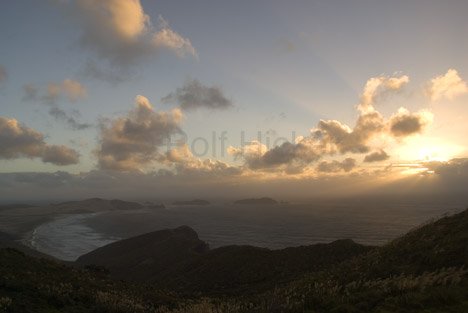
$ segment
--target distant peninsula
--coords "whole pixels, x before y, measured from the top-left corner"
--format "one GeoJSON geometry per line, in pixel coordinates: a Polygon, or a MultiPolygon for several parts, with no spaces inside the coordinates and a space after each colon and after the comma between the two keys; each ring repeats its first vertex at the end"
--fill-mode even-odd
{"type": "Polygon", "coordinates": [[[196,200],[182,201],[177,201],[173,202],[173,205],[209,205],[210,203],[209,201],[198,199],[194,199],[196,200]]]}
{"type": "Polygon", "coordinates": [[[148,202],[144,203],[145,207],[151,209],[164,209],[166,208],[164,204],[162,203],[155,203],[151,202],[148,202]]]}
{"type": "Polygon", "coordinates": [[[257,198],[243,199],[235,201],[234,204],[261,204],[270,205],[277,204],[279,203],[275,200],[271,198],[265,197],[261,198],[257,198]]]}

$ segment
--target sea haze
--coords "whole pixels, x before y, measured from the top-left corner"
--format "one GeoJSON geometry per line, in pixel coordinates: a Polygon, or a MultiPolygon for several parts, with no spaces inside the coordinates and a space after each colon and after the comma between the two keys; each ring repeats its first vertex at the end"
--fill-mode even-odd
{"type": "Polygon", "coordinates": [[[212,248],[227,245],[251,245],[276,249],[287,247],[329,242],[339,239],[349,238],[361,243],[371,245],[381,245],[419,225],[444,214],[460,211],[464,207],[458,204],[445,205],[433,204],[396,203],[389,204],[375,203],[324,203],[314,204],[243,205],[224,204],[169,206],[164,209],[154,209],[146,208],[135,210],[120,210],[89,214],[72,214],[61,216],[37,227],[32,234],[30,240],[32,245],[40,251],[65,260],[74,260],[79,256],[96,248],[117,240],[157,230],[187,225],[195,229],[202,240],[206,241],[212,248]]]}

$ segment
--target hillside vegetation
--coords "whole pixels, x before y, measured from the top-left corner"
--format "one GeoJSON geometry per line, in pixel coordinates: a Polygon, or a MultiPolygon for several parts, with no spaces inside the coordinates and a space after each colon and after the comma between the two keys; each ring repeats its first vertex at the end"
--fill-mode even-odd
{"type": "MultiPolygon", "coordinates": [[[[183,251],[181,255],[173,254],[171,260],[181,260],[168,267],[171,275],[161,275],[157,270],[146,278],[138,276],[138,282],[127,282],[110,278],[107,269],[96,264],[82,269],[64,265],[56,261],[31,257],[12,249],[0,249],[0,310],[7,312],[168,312],[178,313],[295,312],[468,312],[468,210],[420,227],[382,247],[376,248],[364,247],[346,240],[324,245],[273,250],[250,247],[232,246],[210,250],[200,244],[198,237],[188,226],[144,238],[144,242],[152,237],[159,237],[155,248],[166,247],[168,252],[183,251]],[[176,248],[172,251],[168,248],[180,238],[186,244],[182,250],[176,248]]],[[[82,258],[82,260],[112,260],[112,254],[120,251],[113,244],[82,258]]],[[[118,269],[133,274],[132,266],[148,269],[157,263],[134,264],[125,258],[118,269]]],[[[131,245],[132,240],[143,240],[137,237],[124,241],[123,245],[131,245]]],[[[135,250],[133,255],[148,254],[135,250]]],[[[115,275],[115,269],[110,268],[111,277],[115,275]]]]}

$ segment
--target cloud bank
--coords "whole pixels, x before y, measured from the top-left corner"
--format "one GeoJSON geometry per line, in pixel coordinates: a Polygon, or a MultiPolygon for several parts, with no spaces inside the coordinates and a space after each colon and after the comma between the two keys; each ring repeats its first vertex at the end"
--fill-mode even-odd
{"type": "MultiPolygon", "coordinates": [[[[336,200],[342,197],[358,196],[361,201],[364,196],[371,196],[375,199],[402,199],[406,195],[413,201],[419,199],[425,202],[433,200],[467,201],[466,186],[468,182],[468,158],[450,160],[446,162],[432,162],[424,164],[419,175],[396,176],[399,168],[390,168],[376,171],[356,172],[352,175],[327,175],[305,179],[298,179],[286,176],[269,179],[231,175],[204,175],[198,171],[196,175],[187,172],[176,175],[166,171],[158,171],[145,173],[96,170],[75,174],[59,171],[52,173],[0,173],[0,201],[8,202],[19,199],[23,201],[34,200],[66,200],[89,197],[99,197],[131,199],[140,201],[145,200],[203,197],[209,199],[234,199],[259,194],[273,197],[277,199],[308,199],[326,197],[332,197],[336,200]],[[26,188],[28,193],[23,193],[26,188]]],[[[344,168],[335,162],[330,162],[335,165],[330,169],[343,172],[344,168]]]]}

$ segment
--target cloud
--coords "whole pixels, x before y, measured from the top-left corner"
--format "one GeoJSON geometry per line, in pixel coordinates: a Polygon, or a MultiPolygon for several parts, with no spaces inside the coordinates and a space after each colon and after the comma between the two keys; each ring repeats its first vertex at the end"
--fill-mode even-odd
{"type": "Polygon", "coordinates": [[[79,154],[74,150],[64,146],[50,145],[45,143],[43,134],[35,130],[20,124],[17,120],[4,117],[0,117],[0,146],[2,147],[0,150],[0,159],[15,159],[24,157],[31,158],[41,158],[43,162],[52,163],[58,165],[68,165],[78,163],[79,159],[79,154]]]}
{"type": "Polygon", "coordinates": [[[145,13],[140,0],[75,0],[69,9],[81,25],[83,30],[81,38],[81,44],[93,51],[101,58],[110,62],[112,66],[126,67],[136,62],[142,58],[156,54],[162,49],[170,51],[181,57],[188,55],[196,56],[196,51],[189,39],[185,38],[169,27],[168,23],[161,17],[156,28],[152,26],[150,17],[145,13]]]}
{"type": "Polygon", "coordinates": [[[399,90],[405,85],[409,82],[409,76],[404,75],[397,77],[392,77],[382,76],[370,78],[366,83],[361,97],[361,101],[357,108],[364,113],[371,111],[374,111],[374,105],[378,98],[384,96],[390,92],[394,92],[399,90]]]}
{"type": "MultiPolygon", "coordinates": [[[[251,169],[275,169],[283,170],[287,173],[296,173],[310,164],[318,161],[323,157],[338,154],[366,154],[370,152],[376,138],[393,138],[399,140],[407,136],[423,132],[432,121],[433,116],[430,112],[422,110],[413,114],[403,107],[387,120],[375,108],[376,101],[383,96],[393,92],[397,92],[410,81],[408,76],[403,75],[398,77],[388,77],[382,76],[369,79],[366,84],[361,97],[361,101],[357,108],[359,113],[357,120],[353,128],[337,120],[320,120],[316,127],[312,129],[309,135],[301,138],[294,143],[287,142],[268,150],[265,146],[258,142],[254,142],[241,148],[230,147],[228,152],[236,158],[243,158],[245,166],[251,169]]],[[[366,162],[376,161],[380,158],[389,157],[378,151],[365,157],[366,162]]],[[[339,168],[337,163],[323,161],[319,167],[326,171],[339,168]]]]}
{"type": "Polygon", "coordinates": [[[87,89],[78,81],[70,79],[66,79],[59,83],[51,82],[42,90],[33,84],[25,84],[23,87],[23,101],[36,101],[40,98],[44,102],[47,104],[53,105],[64,96],[68,101],[73,102],[87,98],[87,89]]]}
{"type": "Polygon", "coordinates": [[[365,162],[367,163],[384,161],[390,158],[390,157],[384,150],[380,149],[379,151],[376,151],[365,156],[364,161],[365,162]]]}
{"type": "Polygon", "coordinates": [[[468,158],[457,158],[447,161],[437,161],[427,162],[423,164],[428,170],[428,171],[432,171],[436,174],[441,175],[447,177],[457,177],[462,176],[468,178],[468,158]]]}
{"type": "Polygon", "coordinates": [[[240,158],[244,160],[247,167],[252,168],[261,168],[262,161],[261,160],[262,156],[269,150],[265,145],[258,141],[254,140],[238,148],[231,146],[230,145],[227,149],[228,154],[232,155],[236,160],[240,158]]]}
{"type": "Polygon", "coordinates": [[[166,49],[174,52],[180,57],[184,57],[187,55],[191,55],[197,58],[197,53],[195,49],[192,45],[189,39],[183,37],[176,32],[170,28],[168,22],[161,16],[159,16],[159,29],[153,36],[152,40],[155,47],[166,49]]]}
{"type": "Polygon", "coordinates": [[[178,109],[174,109],[168,112],[156,112],[147,98],[139,95],[135,99],[135,108],[126,115],[112,120],[102,122],[100,129],[100,142],[97,152],[98,160],[98,164],[101,169],[109,169],[129,171],[137,170],[141,170],[162,156],[158,149],[173,135],[181,133],[180,125],[183,117],[182,112],[178,109]]]}
{"type": "Polygon", "coordinates": [[[373,111],[374,112],[365,113],[359,116],[354,129],[352,129],[338,121],[334,120],[321,120],[316,128],[312,130],[312,137],[320,141],[321,146],[324,153],[332,154],[337,151],[343,154],[348,153],[367,153],[369,150],[368,143],[373,137],[381,132],[385,126],[384,120],[380,113],[373,111]]]}
{"type": "Polygon", "coordinates": [[[64,165],[77,164],[79,161],[79,156],[78,152],[73,149],[67,147],[62,145],[58,146],[57,144],[52,146],[45,146],[42,155],[42,161],[44,162],[51,163],[57,165],[64,165]]]}
{"type": "Polygon", "coordinates": [[[423,131],[432,121],[433,117],[432,113],[423,110],[415,113],[410,113],[406,108],[400,108],[397,113],[392,116],[389,121],[389,125],[390,133],[394,136],[398,138],[404,137],[423,132],[423,131]]]}
{"type": "Polygon", "coordinates": [[[49,109],[49,114],[55,118],[56,120],[60,120],[65,122],[71,129],[76,130],[83,130],[92,127],[92,125],[87,123],[81,123],[77,121],[75,117],[69,115],[63,110],[57,107],[53,107],[49,109]]]}
{"type": "Polygon", "coordinates": [[[179,146],[167,151],[164,157],[159,158],[160,161],[173,166],[177,175],[190,176],[218,176],[222,177],[225,176],[238,175],[242,173],[241,169],[221,161],[208,159],[202,160],[194,157],[187,144],[180,144],[179,146]]]}
{"type": "Polygon", "coordinates": [[[70,102],[75,102],[79,100],[83,99],[87,97],[87,91],[85,87],[79,82],[75,80],[67,79],[65,79],[62,83],[61,89],[63,94],[68,98],[70,102]]]}
{"type": "Polygon", "coordinates": [[[306,139],[304,139],[297,143],[284,142],[282,145],[273,148],[264,153],[262,157],[262,162],[267,166],[273,166],[277,165],[288,164],[293,161],[297,161],[307,163],[313,162],[321,157],[315,150],[313,145],[309,144],[306,139]]]}
{"type": "Polygon", "coordinates": [[[38,88],[35,85],[31,84],[25,84],[23,87],[23,92],[24,94],[22,100],[25,101],[33,101],[37,100],[39,91],[38,92],[38,88]]]}
{"type": "Polygon", "coordinates": [[[198,108],[219,109],[225,109],[233,106],[232,102],[224,94],[222,88],[215,86],[206,86],[194,79],[195,80],[187,80],[183,87],[178,88],[173,92],[162,98],[162,103],[176,103],[184,110],[194,110],[198,108]]]}
{"type": "Polygon", "coordinates": [[[445,75],[437,76],[431,80],[427,91],[429,96],[432,101],[440,100],[445,98],[451,100],[460,95],[468,93],[468,87],[466,82],[462,80],[458,73],[455,69],[449,69],[445,75]]]}
{"type": "Polygon", "coordinates": [[[4,82],[4,80],[5,82],[8,76],[6,69],[1,65],[0,66],[0,84],[4,82]]]}
{"type": "Polygon", "coordinates": [[[325,161],[321,162],[317,167],[317,171],[327,173],[334,173],[342,171],[346,172],[350,172],[352,170],[356,167],[356,160],[352,158],[346,158],[346,159],[340,162],[335,160],[329,162],[325,161]]]}
{"type": "MultiPolygon", "coordinates": [[[[63,98],[64,98],[73,103],[83,99],[87,97],[87,89],[78,81],[70,79],[66,79],[59,83],[50,83],[44,88],[42,90],[33,84],[25,84],[23,87],[23,101],[29,101],[34,102],[40,100],[44,103],[50,106],[48,113],[57,120],[64,121],[72,130],[81,130],[86,129],[92,126],[91,124],[79,122],[76,117],[74,117],[68,114],[62,109],[57,106],[57,102],[63,98]]],[[[78,110],[74,110],[74,114],[79,116],[78,110]]]]}
{"type": "Polygon", "coordinates": [[[87,90],[80,82],[70,79],[66,79],[60,83],[49,83],[47,87],[45,95],[43,97],[44,101],[50,104],[55,104],[60,97],[63,96],[71,102],[75,102],[82,99],[86,98],[87,94],[87,90]]]}
{"type": "Polygon", "coordinates": [[[228,147],[228,153],[236,158],[243,158],[247,167],[254,170],[259,169],[270,169],[283,166],[285,171],[288,167],[302,165],[318,160],[321,156],[317,153],[316,148],[308,138],[304,138],[295,143],[286,142],[269,150],[268,150],[266,146],[257,141],[253,141],[240,148],[228,147]]]}

